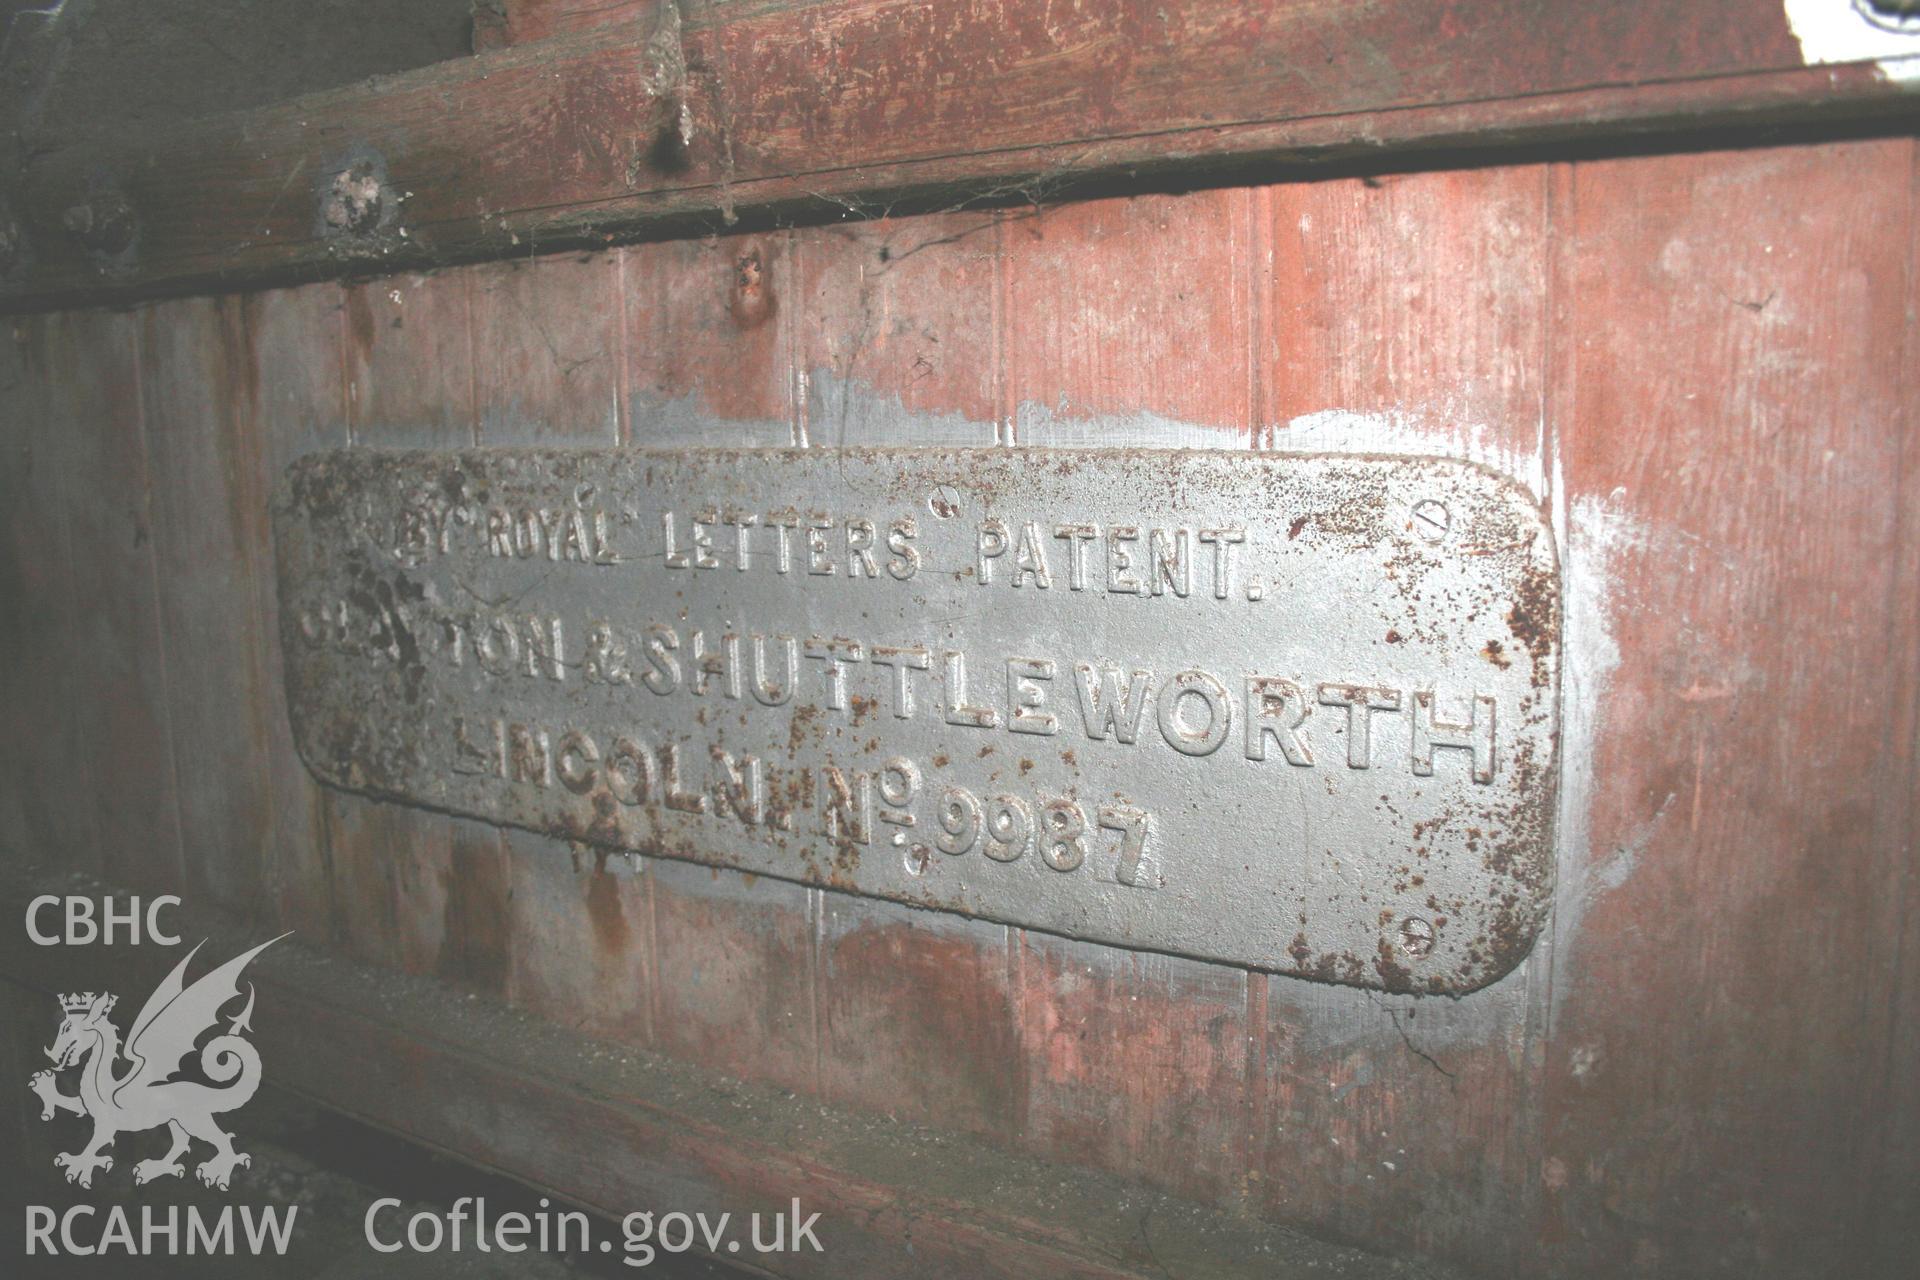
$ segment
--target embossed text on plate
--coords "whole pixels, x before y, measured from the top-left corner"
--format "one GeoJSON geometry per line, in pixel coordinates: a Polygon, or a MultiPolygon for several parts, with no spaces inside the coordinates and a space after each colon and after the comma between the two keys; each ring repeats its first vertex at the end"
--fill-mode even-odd
{"type": "Polygon", "coordinates": [[[1530,948],[1551,891],[1560,624],[1558,571],[1549,528],[1524,490],[1480,466],[1440,459],[1123,450],[513,451],[316,454],[290,467],[275,506],[288,695],[298,747],[317,776],[334,785],[620,849],[723,865],[1085,938],[1391,990],[1466,992],[1507,972],[1530,948]]]}

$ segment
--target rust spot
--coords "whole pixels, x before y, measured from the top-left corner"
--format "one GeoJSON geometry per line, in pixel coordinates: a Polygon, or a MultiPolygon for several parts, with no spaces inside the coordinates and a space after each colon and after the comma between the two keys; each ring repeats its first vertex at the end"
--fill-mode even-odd
{"type": "Polygon", "coordinates": [[[605,868],[608,855],[605,851],[596,851],[595,867],[589,882],[586,903],[597,946],[602,952],[623,951],[626,947],[629,935],[618,879],[605,868]]]}
{"type": "Polygon", "coordinates": [[[1481,651],[1481,655],[1495,666],[1503,670],[1508,669],[1511,665],[1511,659],[1506,656],[1505,649],[1502,643],[1497,639],[1490,639],[1481,651]]]}
{"type": "Polygon", "coordinates": [[[1534,687],[1543,689],[1547,682],[1545,660],[1553,648],[1558,627],[1559,597],[1557,582],[1550,572],[1534,569],[1522,574],[1506,619],[1510,632],[1534,660],[1534,687]]]}
{"type": "Polygon", "coordinates": [[[1303,530],[1308,522],[1308,516],[1302,515],[1290,522],[1287,539],[1292,540],[1296,539],[1303,530]]]}
{"type": "Polygon", "coordinates": [[[435,968],[440,978],[461,982],[490,993],[505,994],[509,969],[510,939],[505,860],[499,840],[490,831],[469,836],[462,830],[454,839],[444,881],[443,929],[435,968]]]}
{"type": "Polygon", "coordinates": [[[1378,942],[1378,953],[1373,962],[1373,967],[1386,991],[1401,993],[1410,992],[1413,988],[1413,976],[1410,970],[1397,961],[1392,944],[1384,937],[1378,942]]]}
{"type": "Polygon", "coordinates": [[[764,252],[758,240],[748,242],[739,249],[734,258],[732,282],[729,294],[728,310],[736,323],[741,329],[752,329],[764,324],[776,311],[776,302],[766,270],[764,252]]]}

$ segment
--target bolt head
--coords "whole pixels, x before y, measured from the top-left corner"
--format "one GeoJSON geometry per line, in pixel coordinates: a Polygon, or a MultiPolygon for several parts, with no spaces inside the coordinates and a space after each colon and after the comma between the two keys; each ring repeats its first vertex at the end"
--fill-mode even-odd
{"type": "Polygon", "coordinates": [[[1450,525],[1450,514],[1444,503],[1434,499],[1424,499],[1415,503],[1412,509],[1412,526],[1417,536],[1430,543],[1438,543],[1446,538],[1450,525]]]}

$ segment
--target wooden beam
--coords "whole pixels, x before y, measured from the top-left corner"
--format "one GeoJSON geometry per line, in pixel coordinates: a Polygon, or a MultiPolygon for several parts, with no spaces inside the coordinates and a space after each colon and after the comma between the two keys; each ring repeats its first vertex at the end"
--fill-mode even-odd
{"type": "Polygon", "coordinates": [[[1609,0],[1546,6],[1535,0],[1307,0],[1250,6],[1238,0],[1106,0],[1067,11],[1006,0],[768,0],[753,4],[663,6],[640,18],[152,134],[35,145],[0,209],[0,308],[15,309],[524,254],[756,218],[846,216],[902,199],[1044,198],[1077,181],[1175,168],[1219,171],[1221,161],[1303,163],[1424,148],[1492,147],[1746,122],[1903,116],[1915,109],[1884,61],[1809,66],[1777,0],[1609,0]]]}
{"type": "MultiPolygon", "coordinates": [[[[620,1220],[628,1212],[786,1215],[793,1201],[814,1214],[821,1251],[724,1255],[793,1278],[895,1274],[910,1256],[915,1275],[970,1280],[1043,1275],[1085,1280],[1138,1280],[1171,1274],[1292,1280],[1331,1274],[1363,1280],[1454,1276],[1448,1267],[1416,1266],[1315,1239],[1285,1227],[1184,1202],[1120,1179],[1004,1152],[976,1139],[899,1124],[719,1076],[659,1055],[594,1041],[439,983],[354,965],[291,939],[269,948],[246,972],[256,995],[251,1038],[261,1054],[263,1082],[620,1220]]],[[[25,989],[10,1008],[43,1010],[46,1020],[10,1028],[18,1046],[50,1040],[60,1018],[55,994],[79,990],[115,992],[126,1019],[194,943],[207,939],[188,980],[274,934],[170,907],[163,918],[181,945],[35,947],[20,927],[0,930],[0,981],[25,989]]],[[[128,897],[88,878],[36,871],[0,862],[0,913],[18,923],[34,896],[76,894],[132,910],[128,897]]],[[[44,911],[43,926],[57,929],[55,906],[44,911]]],[[[245,1134],[245,1111],[228,1121],[245,1134]]]]}

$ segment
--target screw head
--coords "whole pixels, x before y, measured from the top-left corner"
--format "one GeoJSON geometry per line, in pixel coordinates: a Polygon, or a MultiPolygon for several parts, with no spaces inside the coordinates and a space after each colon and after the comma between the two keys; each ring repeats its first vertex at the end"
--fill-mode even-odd
{"type": "Polygon", "coordinates": [[[958,491],[953,486],[943,484],[937,486],[929,496],[928,505],[932,514],[941,519],[949,519],[959,514],[961,509],[958,491]]]}
{"type": "Polygon", "coordinates": [[[1417,536],[1428,543],[1438,543],[1446,537],[1450,526],[1450,514],[1444,503],[1434,499],[1422,499],[1414,504],[1412,511],[1412,526],[1417,536]]]}
{"type": "Polygon", "coordinates": [[[1434,943],[1434,932],[1431,924],[1425,919],[1418,917],[1407,917],[1401,923],[1401,949],[1407,954],[1416,958],[1425,956],[1431,953],[1434,943]]]}

